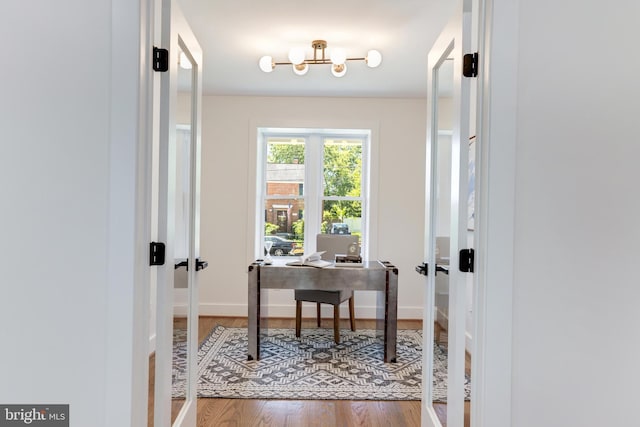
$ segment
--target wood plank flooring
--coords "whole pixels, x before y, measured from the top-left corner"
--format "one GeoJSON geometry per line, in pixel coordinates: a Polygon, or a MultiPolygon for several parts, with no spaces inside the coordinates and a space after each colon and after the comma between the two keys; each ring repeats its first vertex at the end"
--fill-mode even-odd
{"type": "MultiPolygon", "coordinates": [[[[394,401],[300,400],[210,399],[197,399],[197,427],[251,427],[255,426],[268,427],[331,427],[335,426],[346,427],[364,426],[369,427],[405,427],[420,426],[420,414],[421,410],[419,401],[394,401]]],[[[216,325],[228,327],[247,327],[247,318],[217,317],[201,317],[199,323],[199,342],[203,340],[216,325]]],[[[154,361],[151,355],[150,362],[149,417],[149,426],[153,426],[153,385],[154,361]]],[[[295,328],[295,319],[269,319],[269,328],[295,328]]],[[[398,329],[418,329],[422,327],[422,320],[398,320],[398,329]]],[[[375,329],[375,320],[357,319],[357,327],[363,329],[375,329]]],[[[303,328],[315,328],[315,319],[303,319],[303,328]]],[[[435,410],[446,418],[446,404],[437,404],[435,410]]],[[[465,427],[469,427],[469,402],[465,406],[465,427]]],[[[174,419],[180,407],[180,402],[174,402],[173,415],[174,419]]],[[[331,327],[333,319],[323,319],[323,327],[331,327]]],[[[344,319],[342,328],[349,329],[348,319],[344,319]]]]}

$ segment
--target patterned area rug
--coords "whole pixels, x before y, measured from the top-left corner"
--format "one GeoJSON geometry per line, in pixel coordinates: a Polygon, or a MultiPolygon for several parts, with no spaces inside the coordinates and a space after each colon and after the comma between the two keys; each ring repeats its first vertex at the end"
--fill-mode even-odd
{"type": "MultiPolygon", "coordinates": [[[[338,346],[333,342],[333,329],[303,329],[301,338],[296,338],[293,329],[269,329],[269,335],[261,340],[261,359],[257,361],[247,361],[247,329],[216,326],[200,347],[198,354],[198,398],[225,398],[319,400],[335,399],[352,400],[421,400],[422,330],[398,330],[397,363],[383,363],[382,358],[383,350],[381,340],[375,338],[375,330],[341,331],[341,342],[338,346]]],[[[435,345],[434,392],[435,402],[446,402],[446,368],[447,358],[446,347],[435,345]]],[[[184,396],[184,380],[180,341],[178,339],[174,356],[174,397],[184,396]]],[[[466,391],[468,398],[469,386],[467,378],[466,391]]]]}

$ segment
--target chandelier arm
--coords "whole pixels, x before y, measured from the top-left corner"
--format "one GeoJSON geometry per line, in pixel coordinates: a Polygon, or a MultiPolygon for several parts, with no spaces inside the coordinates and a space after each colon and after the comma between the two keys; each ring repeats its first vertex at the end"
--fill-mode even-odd
{"type": "Polygon", "coordinates": [[[331,64],[331,61],[328,59],[308,59],[310,60],[305,60],[304,63],[311,64],[331,64]]]}
{"type": "MultiPolygon", "coordinates": [[[[303,63],[312,65],[315,64],[332,64],[331,60],[329,59],[304,59],[303,63]]],[[[345,61],[364,61],[367,59],[363,57],[361,58],[346,58],[345,61]]],[[[291,62],[274,62],[273,65],[293,65],[293,63],[291,62]]]]}

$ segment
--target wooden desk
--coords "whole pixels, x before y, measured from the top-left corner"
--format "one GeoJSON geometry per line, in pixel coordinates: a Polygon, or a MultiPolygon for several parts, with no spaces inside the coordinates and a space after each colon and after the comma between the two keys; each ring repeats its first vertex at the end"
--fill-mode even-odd
{"type": "Polygon", "coordinates": [[[268,306],[260,291],[264,289],[298,289],[321,290],[362,290],[375,291],[377,295],[377,336],[384,341],[384,362],[396,362],[397,321],[397,300],[398,268],[385,261],[366,261],[362,267],[331,267],[323,268],[285,266],[289,260],[275,259],[272,265],[264,265],[258,262],[248,265],[248,360],[258,360],[260,356],[260,335],[267,332],[266,318],[268,306]]]}

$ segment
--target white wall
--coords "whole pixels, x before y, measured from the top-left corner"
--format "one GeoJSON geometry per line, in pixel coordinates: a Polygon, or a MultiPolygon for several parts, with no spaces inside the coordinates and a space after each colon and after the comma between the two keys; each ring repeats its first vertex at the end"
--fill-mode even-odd
{"type": "Polygon", "coordinates": [[[3,153],[0,157],[1,197],[3,201],[0,254],[2,293],[0,300],[0,341],[3,349],[0,355],[0,401],[4,404],[70,404],[71,425],[82,426],[130,425],[132,416],[133,274],[135,183],[135,153],[137,137],[137,106],[139,3],[103,0],[92,1],[70,0],[56,2],[7,0],[0,15],[0,35],[6,40],[1,71],[0,123],[3,153]],[[118,35],[112,34],[112,25],[118,28],[118,35]]]}
{"type": "MultiPolygon", "coordinates": [[[[255,190],[255,183],[248,181],[256,166],[250,155],[250,145],[255,145],[255,126],[360,127],[366,125],[375,127],[374,137],[377,141],[379,168],[375,177],[379,188],[371,188],[377,199],[377,206],[371,213],[373,224],[378,223],[372,234],[372,256],[393,262],[399,269],[399,316],[407,318],[422,318],[422,292],[423,280],[413,269],[423,261],[425,144],[426,101],[414,99],[265,98],[261,97],[221,97],[205,96],[203,100],[202,165],[201,255],[211,264],[200,276],[201,314],[212,314],[245,316],[247,312],[247,266],[253,260],[252,246],[255,237],[247,230],[256,213],[249,194],[255,190]]],[[[292,291],[270,291],[270,315],[293,317],[295,312],[292,291]]],[[[359,292],[356,301],[356,316],[374,317],[375,298],[370,293],[359,292]]]]}
{"type": "MultiPolygon", "coordinates": [[[[518,79],[517,86],[516,186],[513,297],[512,427],[559,426],[628,426],[638,424],[637,402],[640,373],[640,326],[638,265],[640,236],[638,183],[640,88],[637,75],[640,63],[637,52],[639,3],[631,0],[614,3],[546,0],[521,3],[517,20],[518,79]]],[[[500,26],[513,19],[507,6],[505,15],[497,14],[500,26]]],[[[492,64],[496,69],[510,66],[509,62],[492,64]]],[[[492,120],[510,120],[507,115],[492,120]]]]}

